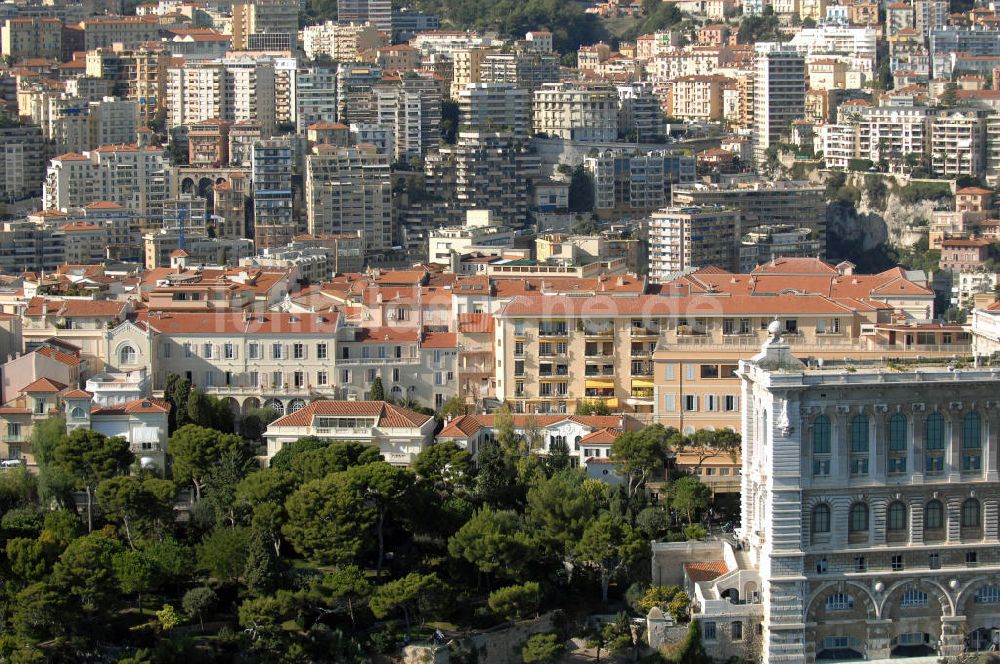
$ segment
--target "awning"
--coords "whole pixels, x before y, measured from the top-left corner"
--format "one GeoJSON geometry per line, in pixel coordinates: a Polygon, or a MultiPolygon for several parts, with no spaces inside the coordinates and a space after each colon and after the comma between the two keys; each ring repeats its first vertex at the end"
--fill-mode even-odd
{"type": "Polygon", "coordinates": [[[631,384],[632,388],[653,388],[656,386],[652,380],[644,379],[632,379],[631,384]]]}
{"type": "Polygon", "coordinates": [[[585,388],[608,388],[613,389],[615,386],[615,381],[612,379],[586,379],[585,384],[585,388]]]}

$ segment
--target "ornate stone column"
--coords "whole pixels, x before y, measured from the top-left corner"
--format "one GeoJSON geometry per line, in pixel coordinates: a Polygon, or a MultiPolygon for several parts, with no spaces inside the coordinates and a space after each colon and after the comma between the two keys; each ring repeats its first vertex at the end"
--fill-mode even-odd
{"type": "Polygon", "coordinates": [[[961,654],[964,648],[964,639],[966,628],[966,620],[965,616],[948,616],[946,615],[941,617],[942,628],[941,643],[938,655],[945,657],[954,657],[961,654]]]}
{"type": "Polygon", "coordinates": [[[950,481],[960,481],[961,475],[961,433],[962,403],[951,403],[947,415],[946,431],[948,435],[946,463],[945,471],[950,481]]]}
{"type": "Polygon", "coordinates": [[[914,403],[911,409],[913,414],[909,417],[912,436],[912,442],[908,448],[907,464],[907,470],[910,475],[912,484],[922,484],[924,480],[925,464],[924,452],[926,427],[925,422],[926,416],[924,403],[914,403]]]}
{"type": "Polygon", "coordinates": [[[887,455],[888,421],[887,408],[885,404],[876,404],[872,409],[871,413],[869,438],[870,442],[869,459],[869,477],[880,484],[884,484],[887,476],[887,455]]]}
{"type": "MultiPolygon", "coordinates": [[[[986,408],[982,411],[984,414],[983,420],[986,430],[986,440],[983,451],[983,466],[986,481],[995,482],[1000,478],[1000,469],[998,469],[998,433],[1000,433],[1000,418],[993,408],[986,408]]],[[[991,402],[986,402],[987,407],[991,402]]]]}

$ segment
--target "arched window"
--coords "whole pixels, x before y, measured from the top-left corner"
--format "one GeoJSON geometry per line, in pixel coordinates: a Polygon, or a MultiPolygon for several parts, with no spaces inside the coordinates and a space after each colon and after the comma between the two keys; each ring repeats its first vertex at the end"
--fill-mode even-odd
{"type": "Polygon", "coordinates": [[[943,527],[943,520],[944,511],[942,501],[935,499],[928,502],[925,507],[924,520],[924,527],[928,529],[939,529],[943,527]]]}
{"type": "Polygon", "coordinates": [[[820,415],[813,421],[813,454],[829,454],[831,451],[831,427],[829,419],[825,415],[820,415]]]}
{"type": "Polygon", "coordinates": [[[812,518],[812,533],[826,533],[830,532],[830,506],[824,503],[820,503],[813,509],[812,518]]]}
{"type": "Polygon", "coordinates": [[[849,531],[854,532],[862,532],[869,530],[869,509],[866,503],[862,502],[857,502],[851,506],[849,514],[849,531]]]}
{"type": "Polygon", "coordinates": [[[926,592],[916,589],[908,589],[903,592],[900,602],[900,607],[920,607],[928,605],[928,596],[926,592]]]}
{"type": "Polygon", "coordinates": [[[977,449],[981,447],[981,418],[977,412],[972,411],[966,414],[963,419],[963,425],[962,446],[966,449],[977,449]]]}
{"type": "Polygon", "coordinates": [[[853,453],[867,453],[869,449],[869,418],[865,415],[857,415],[852,419],[851,424],[850,439],[851,447],[850,451],[853,453]]]}
{"type": "Polygon", "coordinates": [[[974,498],[969,498],[963,502],[961,512],[961,527],[966,528],[976,528],[980,527],[980,502],[974,498]]]}
{"type": "Polygon", "coordinates": [[[582,439],[582,437],[580,436],[576,436],[574,440],[574,448],[575,452],[580,450],[580,443],[582,439]]]}
{"type": "Polygon", "coordinates": [[[906,417],[900,413],[896,413],[889,419],[889,449],[895,451],[905,451],[907,448],[907,424],[906,417]]]}
{"type": "Polygon", "coordinates": [[[925,447],[929,450],[944,450],[944,417],[938,412],[933,412],[926,418],[925,427],[925,447]]]}
{"type": "Polygon", "coordinates": [[[85,418],[85,412],[83,408],[77,406],[72,409],[70,414],[71,418],[76,419],[81,419],[85,418]]]}
{"type": "Polygon", "coordinates": [[[123,345],[119,350],[119,365],[131,365],[136,363],[137,354],[135,348],[130,345],[123,345]]]}
{"type": "Polygon", "coordinates": [[[905,504],[899,501],[895,501],[889,505],[887,515],[887,530],[902,530],[906,528],[907,520],[907,509],[905,504]]]}
{"type": "Polygon", "coordinates": [[[843,611],[853,609],[854,603],[853,598],[846,593],[838,592],[828,596],[826,602],[826,610],[831,611],[843,611]]]}

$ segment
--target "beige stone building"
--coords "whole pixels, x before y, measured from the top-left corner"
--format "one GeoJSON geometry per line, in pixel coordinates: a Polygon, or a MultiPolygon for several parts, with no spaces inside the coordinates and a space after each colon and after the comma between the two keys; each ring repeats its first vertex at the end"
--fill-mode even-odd
{"type": "Polygon", "coordinates": [[[704,121],[720,121],[723,117],[723,90],[735,81],[722,75],[693,75],[676,78],[668,84],[670,92],[668,97],[667,114],[673,117],[704,121]]]}
{"type": "Polygon", "coordinates": [[[57,18],[11,18],[6,20],[0,30],[0,38],[3,56],[15,63],[25,59],[40,58],[60,59],[62,55],[62,22],[57,18]]]}
{"type": "Polygon", "coordinates": [[[543,85],[533,93],[533,117],[534,131],[569,140],[588,141],[611,141],[616,139],[618,134],[618,92],[613,86],[602,84],[568,83],[552,83],[543,85]]]}
{"type": "Polygon", "coordinates": [[[421,451],[432,444],[436,421],[432,416],[414,412],[383,401],[342,401],[318,400],[271,423],[266,430],[267,457],[271,459],[283,446],[306,436],[313,436],[332,441],[349,441],[375,445],[379,448],[385,461],[397,465],[410,465],[421,451]]]}

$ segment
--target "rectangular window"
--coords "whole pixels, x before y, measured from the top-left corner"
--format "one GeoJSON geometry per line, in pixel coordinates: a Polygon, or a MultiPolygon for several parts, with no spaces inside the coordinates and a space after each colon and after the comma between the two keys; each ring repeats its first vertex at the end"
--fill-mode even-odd
{"type": "Polygon", "coordinates": [[[903,571],[905,567],[902,554],[894,554],[891,559],[891,571],[903,571]]]}
{"type": "Polygon", "coordinates": [[[734,621],[731,625],[731,641],[742,641],[743,637],[743,625],[742,621],[734,621]]]}
{"type": "Polygon", "coordinates": [[[213,356],[213,345],[210,343],[204,343],[203,346],[203,357],[210,360],[213,356]]]}
{"type": "Polygon", "coordinates": [[[698,410],[698,397],[695,395],[684,395],[684,410],[690,412],[698,410]]]}
{"type": "Polygon", "coordinates": [[[435,372],[434,377],[434,383],[436,386],[440,386],[444,385],[444,376],[442,372],[435,372]]]}
{"type": "Polygon", "coordinates": [[[210,387],[214,385],[214,378],[215,372],[211,371],[205,371],[205,381],[204,383],[206,387],[210,387]]]}
{"type": "Polygon", "coordinates": [[[866,560],[864,556],[855,556],[853,562],[853,568],[855,572],[865,572],[867,569],[866,560]]]}
{"type": "Polygon", "coordinates": [[[726,395],[724,399],[724,410],[727,412],[734,412],[738,410],[738,397],[735,395],[726,395]]]}
{"type": "Polygon", "coordinates": [[[368,383],[373,383],[378,375],[378,369],[368,369],[367,380],[368,383]]]}
{"type": "Polygon", "coordinates": [[[305,359],[305,345],[302,343],[293,343],[293,359],[305,359]]]}
{"type": "Polygon", "coordinates": [[[397,383],[395,382],[399,382],[400,378],[400,370],[397,368],[393,368],[392,371],[392,382],[397,383]]]}
{"type": "Polygon", "coordinates": [[[976,565],[978,561],[978,556],[976,551],[968,551],[965,556],[966,560],[966,564],[972,566],[976,565]]]}
{"type": "Polygon", "coordinates": [[[515,357],[522,357],[524,354],[524,341],[516,341],[514,345],[514,353],[515,357]]]}
{"type": "Polygon", "coordinates": [[[351,381],[351,374],[350,370],[342,370],[342,382],[345,383],[350,383],[351,381]]]}
{"type": "Polygon", "coordinates": [[[303,371],[295,371],[293,374],[293,383],[294,387],[299,388],[303,387],[305,383],[303,371]]]}
{"type": "Polygon", "coordinates": [[[904,474],[906,471],[906,457],[893,457],[888,459],[888,467],[887,469],[889,474],[904,474]]]}
{"type": "Polygon", "coordinates": [[[815,459],[813,463],[813,475],[817,477],[825,477],[830,475],[830,459],[815,459]]]}
{"type": "Polygon", "coordinates": [[[328,380],[327,371],[318,371],[317,374],[317,384],[321,386],[326,386],[328,380]]]}
{"type": "Polygon", "coordinates": [[[46,400],[43,398],[35,398],[35,414],[44,414],[46,411],[46,400]]]}
{"type": "Polygon", "coordinates": [[[259,387],[259,373],[256,371],[252,371],[248,373],[249,381],[249,386],[254,388],[259,387]]]}
{"type": "Polygon", "coordinates": [[[702,622],[703,639],[706,641],[715,641],[717,638],[717,628],[715,622],[702,622]]]}
{"type": "Polygon", "coordinates": [[[718,410],[718,397],[715,395],[706,395],[705,399],[706,407],[706,411],[714,412],[718,410]]]}
{"type": "Polygon", "coordinates": [[[941,566],[940,555],[939,553],[930,553],[928,557],[928,565],[930,569],[940,569],[941,566]]]}
{"type": "Polygon", "coordinates": [[[672,393],[668,394],[664,394],[664,412],[675,412],[676,408],[676,403],[675,394],[672,393]]]}
{"type": "Polygon", "coordinates": [[[715,379],[719,378],[719,365],[700,365],[700,377],[703,379],[715,379]]]}
{"type": "Polygon", "coordinates": [[[868,458],[852,458],[850,461],[851,473],[852,475],[863,476],[868,474],[868,458]]]}
{"type": "Polygon", "coordinates": [[[273,371],[272,374],[272,387],[281,387],[283,384],[283,373],[280,371],[273,371]]]}
{"type": "Polygon", "coordinates": [[[981,455],[978,453],[973,453],[963,452],[962,457],[962,472],[973,472],[981,470],[981,455]]]}
{"type": "Polygon", "coordinates": [[[944,465],[944,457],[942,453],[934,454],[928,451],[925,460],[925,469],[928,474],[938,474],[943,473],[944,465]]]}
{"type": "Polygon", "coordinates": [[[326,343],[318,343],[317,346],[317,359],[325,360],[328,356],[328,347],[326,343]]]}
{"type": "Polygon", "coordinates": [[[256,343],[250,343],[247,348],[248,352],[248,359],[253,360],[260,359],[260,346],[256,343]]]}
{"type": "Polygon", "coordinates": [[[191,358],[193,354],[192,344],[188,343],[183,343],[184,353],[184,358],[191,358]]]}
{"type": "Polygon", "coordinates": [[[234,344],[230,343],[225,343],[223,346],[223,358],[229,360],[234,359],[235,355],[235,348],[234,344]]]}
{"type": "Polygon", "coordinates": [[[273,343],[272,346],[272,354],[271,352],[272,359],[278,360],[283,359],[283,345],[280,343],[273,343]]]}

